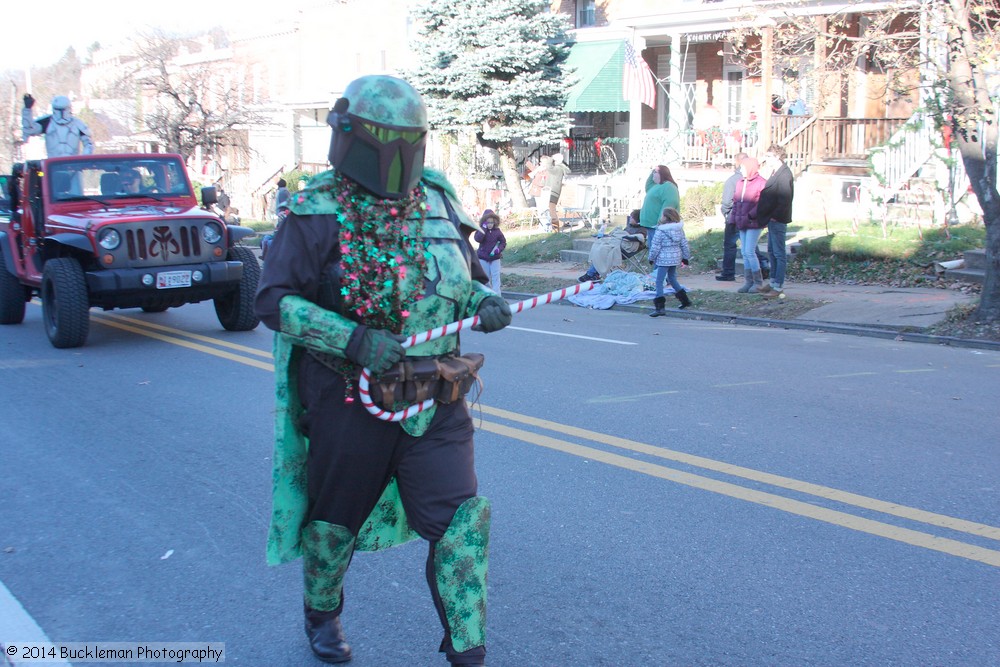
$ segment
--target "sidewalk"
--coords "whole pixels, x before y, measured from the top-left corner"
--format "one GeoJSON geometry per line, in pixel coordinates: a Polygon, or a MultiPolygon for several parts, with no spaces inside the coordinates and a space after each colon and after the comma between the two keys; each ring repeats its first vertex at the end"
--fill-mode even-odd
{"type": "MultiPolygon", "coordinates": [[[[735,291],[740,283],[715,281],[713,273],[692,274],[682,270],[679,280],[692,294],[695,304],[689,309],[681,312],[668,307],[668,315],[732,320],[790,328],[806,328],[917,341],[965,345],[1000,350],[1000,343],[988,341],[965,341],[960,339],[901,332],[905,328],[919,330],[940,323],[952,307],[974,301],[974,297],[952,290],[928,288],[901,288],[785,282],[784,291],[789,297],[800,296],[812,299],[823,304],[792,320],[772,320],[698,311],[697,292],[701,290],[735,291]]],[[[547,278],[563,281],[568,285],[574,284],[586,268],[563,262],[521,264],[504,267],[504,273],[547,278]]],[[[652,310],[652,301],[640,301],[630,306],[615,305],[615,309],[652,310]]]]}

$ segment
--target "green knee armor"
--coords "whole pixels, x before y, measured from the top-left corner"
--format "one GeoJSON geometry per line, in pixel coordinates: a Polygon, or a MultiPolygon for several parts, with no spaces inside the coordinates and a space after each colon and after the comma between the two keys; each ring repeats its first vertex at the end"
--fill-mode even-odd
{"type": "Polygon", "coordinates": [[[477,496],[468,499],[457,510],[444,536],[435,544],[434,553],[435,579],[448,624],[452,646],[457,653],[485,645],[485,632],[490,515],[490,505],[488,499],[477,496]]]}
{"type": "Polygon", "coordinates": [[[322,611],[333,611],[339,609],[342,601],[343,580],[354,551],[355,537],[346,527],[321,521],[311,521],[302,531],[302,544],[305,602],[310,609],[322,611]]]}

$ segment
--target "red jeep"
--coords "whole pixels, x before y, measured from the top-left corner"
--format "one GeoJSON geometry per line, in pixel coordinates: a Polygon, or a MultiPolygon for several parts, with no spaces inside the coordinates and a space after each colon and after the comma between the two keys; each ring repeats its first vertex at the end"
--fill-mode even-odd
{"type": "MultiPolygon", "coordinates": [[[[44,326],[52,345],[60,349],[84,345],[89,331],[89,308],[140,308],[148,312],[161,312],[171,307],[212,299],[221,325],[230,332],[252,330],[260,323],[252,307],[261,269],[252,250],[235,243],[254,232],[248,228],[228,224],[197,203],[181,157],[173,154],[103,154],[54,158],[15,165],[8,186],[10,216],[0,216],[0,324],[22,323],[27,302],[36,294],[41,297],[44,326]]],[[[206,208],[216,201],[215,188],[202,188],[202,202],[206,208]]]]}

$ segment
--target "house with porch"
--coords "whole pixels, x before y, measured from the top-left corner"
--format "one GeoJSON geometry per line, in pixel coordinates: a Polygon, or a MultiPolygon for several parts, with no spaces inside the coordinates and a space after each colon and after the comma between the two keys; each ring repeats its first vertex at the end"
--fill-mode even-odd
{"type": "MultiPolygon", "coordinates": [[[[657,88],[654,106],[621,98],[621,82],[626,73],[623,58],[607,57],[601,71],[580,79],[566,106],[579,124],[582,111],[594,116],[614,111],[614,123],[604,123],[603,131],[615,133],[626,169],[642,175],[618,177],[607,191],[611,212],[622,214],[642,197],[635,184],[653,164],[667,164],[684,185],[725,179],[731,171],[732,159],[739,151],[760,157],[771,143],[783,145],[797,180],[797,219],[827,216],[854,217],[885,214],[884,202],[901,200],[917,176],[930,177],[929,196],[939,222],[945,217],[943,191],[963,193],[961,175],[941,166],[941,142],[915,114],[919,105],[918,93],[897,97],[884,94],[886,75],[873,60],[856,62],[851,72],[827,70],[829,53],[820,48],[799,54],[794,63],[780,57],[773,48],[772,32],[782,21],[803,20],[834,23],[849,37],[863,36],[870,13],[899,5],[894,2],[845,2],[841,0],[681,0],[667,4],[650,0],[610,0],[598,8],[596,25],[580,25],[594,0],[574,0],[577,26],[571,60],[585,53],[613,52],[623,41],[630,43],[648,66],[657,88]],[[732,43],[747,27],[756,28],[753,37],[741,44],[732,43]],[[753,53],[751,70],[745,52],[753,53]]],[[[585,122],[570,133],[586,132],[598,124],[585,122]]]]}

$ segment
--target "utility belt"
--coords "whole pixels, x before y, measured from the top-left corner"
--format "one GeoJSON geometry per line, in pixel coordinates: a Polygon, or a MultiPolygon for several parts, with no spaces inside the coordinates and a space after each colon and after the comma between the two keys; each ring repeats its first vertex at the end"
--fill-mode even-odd
{"type": "MultiPolygon", "coordinates": [[[[371,400],[383,410],[394,411],[430,399],[446,404],[461,400],[478,380],[478,370],[483,366],[485,358],[482,353],[468,353],[460,356],[454,355],[408,358],[375,377],[370,378],[369,389],[371,400]]],[[[307,350],[308,354],[330,369],[342,374],[343,358],[312,350],[307,350]]],[[[357,381],[362,370],[355,365],[356,371],[349,380],[357,381]]]]}

